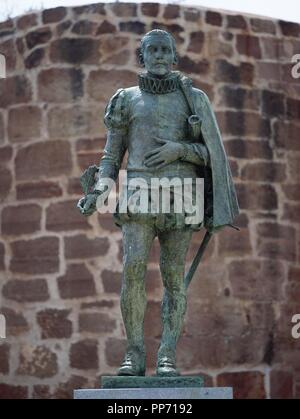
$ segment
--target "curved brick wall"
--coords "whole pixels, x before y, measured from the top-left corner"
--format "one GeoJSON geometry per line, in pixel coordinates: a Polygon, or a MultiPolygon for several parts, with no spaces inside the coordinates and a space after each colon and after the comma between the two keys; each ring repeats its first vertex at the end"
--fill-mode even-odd
{"type": "MultiPolygon", "coordinates": [[[[0,271],[1,312],[8,320],[8,338],[0,343],[0,397],[70,397],[74,388],[97,386],[101,374],[113,374],[121,359],[124,346],[124,335],[118,300],[121,271],[120,231],[114,227],[110,216],[83,218],[74,207],[80,195],[79,175],[89,164],[98,163],[106,139],[102,119],[106,101],[117,88],[136,84],[138,68],[136,54],[141,35],[152,28],[161,27],[171,31],[177,39],[180,60],[179,69],[190,75],[197,86],[208,92],[216,111],[236,183],[242,212],[239,222],[242,232],[225,231],[216,236],[189,292],[189,307],[178,353],[178,362],[184,374],[205,373],[208,385],[234,385],[235,397],[300,397],[299,351],[300,342],[291,338],[291,315],[300,311],[299,264],[299,152],[300,82],[290,76],[292,55],[300,52],[300,25],[285,22],[222,14],[207,10],[155,4],[100,4],[75,8],[60,8],[23,16],[0,24],[0,51],[7,56],[7,79],[0,81],[0,188],[1,210],[0,271]]],[[[160,333],[159,315],[161,288],[157,264],[158,248],[154,245],[147,283],[149,298],[146,326],[149,366],[153,370],[160,333]]],[[[194,255],[200,237],[196,234],[189,258],[194,255]]]]}

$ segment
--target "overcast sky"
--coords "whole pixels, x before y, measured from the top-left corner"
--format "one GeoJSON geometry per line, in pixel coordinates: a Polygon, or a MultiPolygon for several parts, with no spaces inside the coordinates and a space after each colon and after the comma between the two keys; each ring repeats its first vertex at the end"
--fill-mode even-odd
{"type": "MultiPolygon", "coordinates": [[[[259,15],[271,17],[300,23],[300,0],[180,0],[170,1],[160,0],[161,3],[171,3],[189,5],[196,5],[205,7],[259,15]]],[[[98,2],[94,0],[87,1],[85,0],[0,0],[0,21],[5,19],[9,16],[13,17],[24,13],[34,9],[49,8],[59,6],[64,6],[88,4],[98,2]]],[[[111,1],[102,0],[102,2],[112,2],[111,1]]],[[[135,2],[140,2],[144,0],[138,0],[135,2]]],[[[150,2],[155,0],[147,0],[150,2]]]]}

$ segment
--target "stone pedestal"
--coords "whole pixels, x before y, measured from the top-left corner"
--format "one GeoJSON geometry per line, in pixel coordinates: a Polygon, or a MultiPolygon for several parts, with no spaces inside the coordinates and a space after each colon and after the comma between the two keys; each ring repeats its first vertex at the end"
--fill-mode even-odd
{"type": "Polygon", "coordinates": [[[203,377],[186,377],[182,376],[174,377],[156,377],[158,376],[135,377],[103,376],[101,379],[102,389],[74,390],[74,399],[108,399],[112,400],[121,399],[131,399],[135,400],[144,399],[155,399],[159,400],[176,399],[232,399],[233,395],[232,388],[225,387],[203,388],[203,377]]]}

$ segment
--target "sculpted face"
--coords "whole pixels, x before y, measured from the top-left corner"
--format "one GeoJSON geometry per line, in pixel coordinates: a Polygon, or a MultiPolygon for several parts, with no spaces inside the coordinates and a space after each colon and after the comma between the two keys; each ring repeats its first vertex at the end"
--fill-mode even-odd
{"type": "Polygon", "coordinates": [[[147,71],[150,75],[161,78],[165,76],[171,72],[172,68],[176,58],[175,55],[175,51],[173,50],[171,41],[169,37],[165,35],[152,35],[147,39],[143,54],[144,64],[147,71]]]}

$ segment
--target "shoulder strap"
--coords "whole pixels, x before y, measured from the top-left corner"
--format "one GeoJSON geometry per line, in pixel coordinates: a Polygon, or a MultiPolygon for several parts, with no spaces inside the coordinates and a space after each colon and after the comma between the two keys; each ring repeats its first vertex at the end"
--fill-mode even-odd
{"type": "Polygon", "coordinates": [[[179,80],[179,85],[182,91],[190,109],[192,115],[196,114],[195,113],[195,107],[192,96],[192,84],[190,80],[186,77],[180,77],[179,80]]]}

